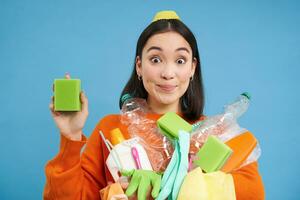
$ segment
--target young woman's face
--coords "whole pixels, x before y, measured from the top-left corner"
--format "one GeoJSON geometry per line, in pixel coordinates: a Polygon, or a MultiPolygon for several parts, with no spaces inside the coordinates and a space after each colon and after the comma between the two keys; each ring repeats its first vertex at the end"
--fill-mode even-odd
{"type": "Polygon", "coordinates": [[[136,68],[138,76],[142,77],[143,84],[148,94],[148,102],[151,107],[172,107],[174,111],[179,111],[179,99],[186,92],[191,78],[194,74],[197,61],[192,56],[192,50],[188,42],[179,34],[175,32],[167,32],[156,34],[150,37],[144,47],[142,53],[142,60],[138,56],[136,59],[136,68]]]}

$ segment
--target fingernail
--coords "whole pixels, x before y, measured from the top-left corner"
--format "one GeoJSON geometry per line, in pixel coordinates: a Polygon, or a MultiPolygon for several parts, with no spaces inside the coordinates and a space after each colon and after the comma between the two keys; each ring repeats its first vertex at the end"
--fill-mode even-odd
{"type": "Polygon", "coordinates": [[[65,74],[66,79],[70,79],[70,74],[71,73],[67,72],[65,74]]]}

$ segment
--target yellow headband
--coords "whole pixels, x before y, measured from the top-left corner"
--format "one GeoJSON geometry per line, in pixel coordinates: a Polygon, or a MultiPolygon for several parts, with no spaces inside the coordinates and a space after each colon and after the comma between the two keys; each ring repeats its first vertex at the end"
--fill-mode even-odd
{"type": "Polygon", "coordinates": [[[165,10],[167,11],[163,11],[157,12],[152,21],[153,22],[163,19],[175,19],[180,20],[180,19],[176,12],[171,10],[165,10]]]}

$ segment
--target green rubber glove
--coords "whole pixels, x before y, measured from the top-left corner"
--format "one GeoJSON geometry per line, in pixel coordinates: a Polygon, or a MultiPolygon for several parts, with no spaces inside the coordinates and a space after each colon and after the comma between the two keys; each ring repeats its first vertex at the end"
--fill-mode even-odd
{"type": "Polygon", "coordinates": [[[149,170],[132,170],[128,171],[124,170],[121,170],[121,174],[124,176],[131,177],[131,179],[128,187],[125,193],[128,197],[134,194],[134,193],[137,189],[138,200],[146,200],[146,198],[147,192],[150,187],[150,183],[152,186],[152,190],[151,195],[154,199],[158,196],[160,188],[161,182],[161,177],[162,175],[153,171],[149,170]]]}

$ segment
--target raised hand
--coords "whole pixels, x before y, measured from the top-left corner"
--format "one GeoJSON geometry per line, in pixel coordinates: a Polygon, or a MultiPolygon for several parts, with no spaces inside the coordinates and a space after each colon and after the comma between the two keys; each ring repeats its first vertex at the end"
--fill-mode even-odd
{"type": "MultiPolygon", "coordinates": [[[[88,116],[88,100],[84,93],[82,92],[80,93],[81,107],[81,111],[68,111],[60,112],[54,111],[54,96],[52,97],[51,102],[49,106],[51,113],[56,125],[60,131],[60,133],[72,140],[81,140],[82,132],[82,130],[85,124],[86,120],[88,116]]],[[[70,79],[70,75],[66,73],[65,79],[70,79]]],[[[54,86],[53,89],[54,91],[54,86]]]]}

